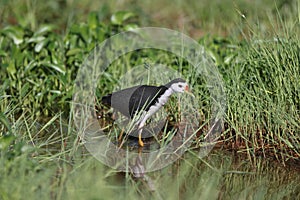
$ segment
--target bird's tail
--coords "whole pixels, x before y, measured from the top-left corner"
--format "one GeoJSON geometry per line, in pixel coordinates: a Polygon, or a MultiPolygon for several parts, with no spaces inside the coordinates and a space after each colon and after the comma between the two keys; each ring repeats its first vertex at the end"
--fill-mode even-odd
{"type": "Polygon", "coordinates": [[[108,94],[108,95],[102,97],[101,101],[104,105],[108,106],[111,106],[111,102],[112,94],[108,94]]]}

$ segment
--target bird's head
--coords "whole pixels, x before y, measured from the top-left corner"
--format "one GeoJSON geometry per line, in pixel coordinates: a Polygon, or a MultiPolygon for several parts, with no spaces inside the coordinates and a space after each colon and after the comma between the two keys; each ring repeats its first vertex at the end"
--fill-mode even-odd
{"type": "Polygon", "coordinates": [[[181,93],[188,92],[189,90],[188,84],[187,84],[185,80],[178,78],[179,79],[175,79],[170,82],[167,84],[166,85],[167,87],[172,89],[175,92],[181,93]]]}
{"type": "Polygon", "coordinates": [[[172,90],[179,93],[183,93],[189,91],[189,88],[187,83],[185,82],[180,82],[176,83],[173,83],[171,86],[172,90]]]}

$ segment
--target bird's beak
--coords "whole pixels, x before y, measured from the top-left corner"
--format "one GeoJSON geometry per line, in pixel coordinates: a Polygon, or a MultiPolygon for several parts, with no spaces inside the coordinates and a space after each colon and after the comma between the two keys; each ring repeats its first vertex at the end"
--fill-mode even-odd
{"type": "Polygon", "coordinates": [[[195,97],[191,91],[190,90],[188,85],[186,86],[185,87],[185,93],[186,93],[193,97],[194,99],[195,97]]]}
{"type": "Polygon", "coordinates": [[[185,87],[185,92],[189,92],[189,86],[187,84],[185,87]]]}

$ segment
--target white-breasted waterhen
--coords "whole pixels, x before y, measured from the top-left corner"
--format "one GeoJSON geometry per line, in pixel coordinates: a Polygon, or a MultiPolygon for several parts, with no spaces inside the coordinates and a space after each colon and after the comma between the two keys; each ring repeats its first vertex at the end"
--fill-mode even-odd
{"type": "Polygon", "coordinates": [[[138,125],[138,130],[139,146],[145,146],[141,138],[142,129],[148,119],[162,107],[163,107],[168,100],[171,95],[176,92],[178,93],[182,93],[189,90],[188,83],[187,85],[186,81],[180,78],[178,78],[171,81],[165,85],[159,86],[140,85],[114,92],[103,97],[102,96],[101,102],[105,105],[110,106],[129,118],[133,119],[136,115],[140,116],[135,124],[138,125]]]}

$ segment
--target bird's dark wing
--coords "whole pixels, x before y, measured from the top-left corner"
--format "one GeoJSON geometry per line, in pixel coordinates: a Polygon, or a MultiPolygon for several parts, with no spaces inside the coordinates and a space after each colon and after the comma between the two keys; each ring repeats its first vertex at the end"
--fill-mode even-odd
{"type": "Polygon", "coordinates": [[[136,86],[129,88],[118,91],[111,94],[105,95],[107,96],[102,97],[101,102],[106,105],[110,106],[122,113],[124,115],[128,117],[132,117],[130,115],[129,104],[130,106],[130,99],[133,94],[140,86],[136,86]]]}
{"type": "Polygon", "coordinates": [[[168,88],[164,86],[157,87],[155,86],[151,86],[143,85],[141,86],[135,90],[131,97],[129,101],[129,111],[131,118],[142,110],[148,111],[151,106],[158,102],[158,98],[162,96],[168,88]]]}

